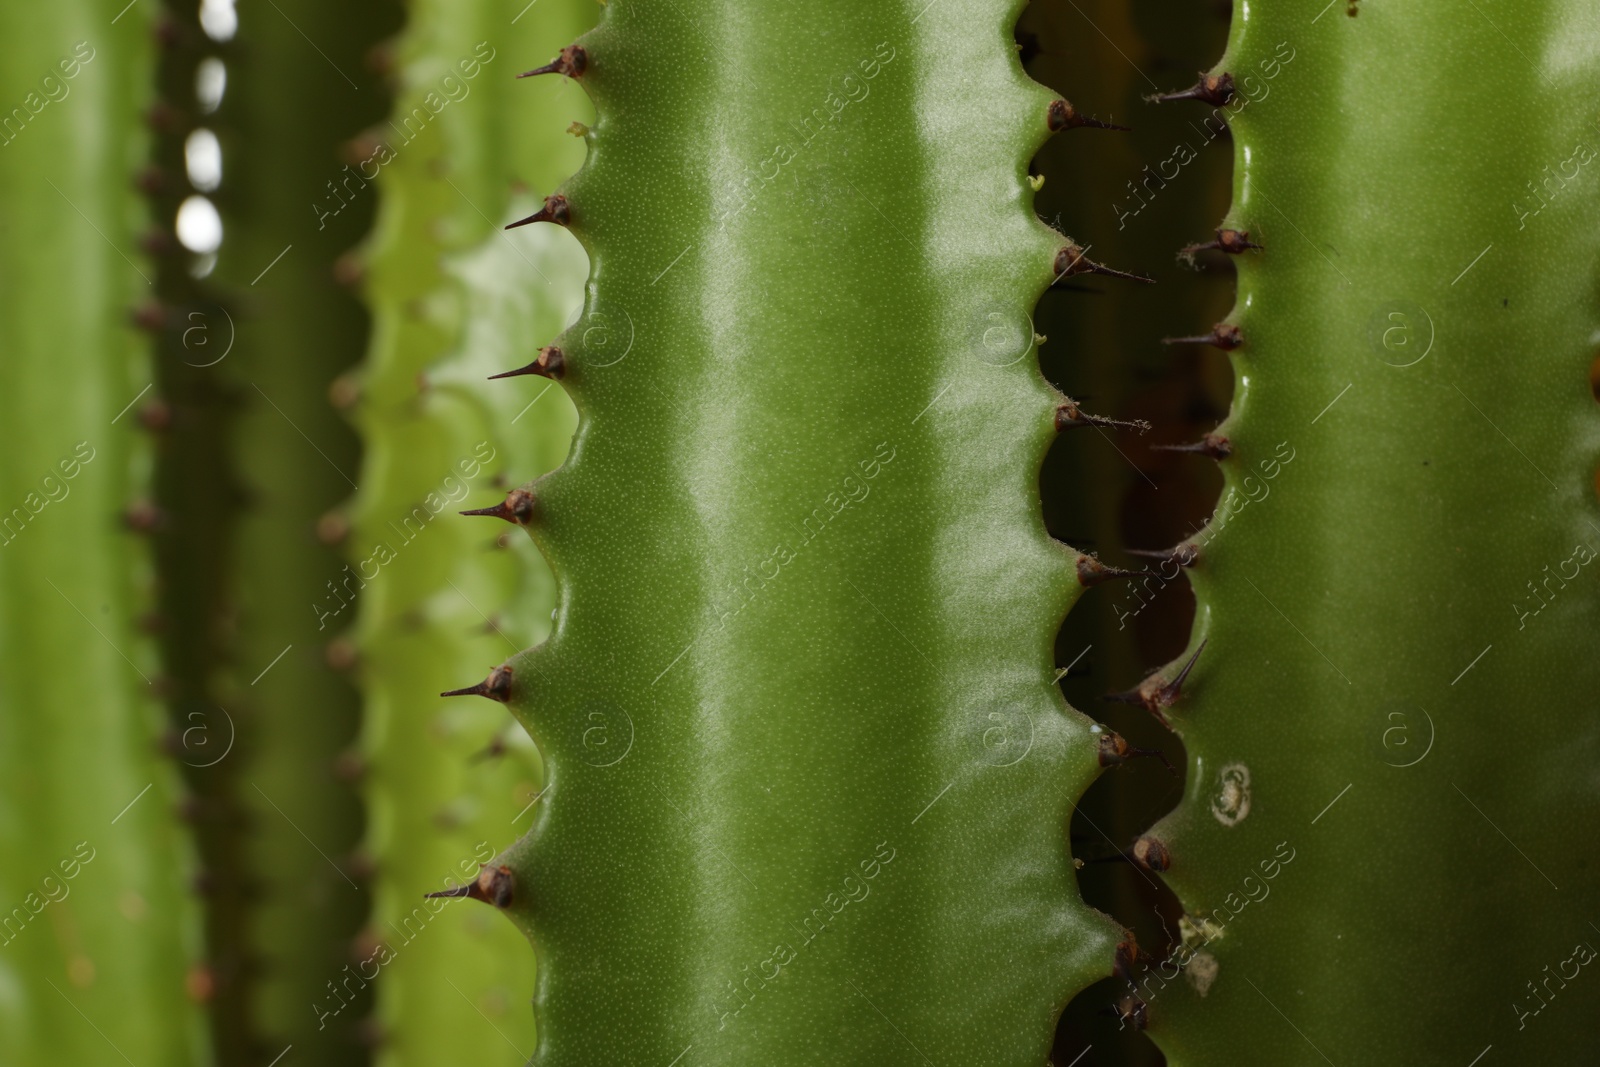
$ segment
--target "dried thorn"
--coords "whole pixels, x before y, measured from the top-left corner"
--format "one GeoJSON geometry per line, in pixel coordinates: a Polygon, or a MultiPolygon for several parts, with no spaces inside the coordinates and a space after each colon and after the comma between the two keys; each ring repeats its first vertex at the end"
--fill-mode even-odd
{"type": "Polygon", "coordinates": [[[1169,772],[1176,776],[1178,771],[1161,750],[1139,748],[1128,743],[1121,735],[1109,730],[1105,730],[1100,736],[1098,747],[1098,762],[1101,767],[1119,766],[1131,759],[1135,758],[1156,757],[1169,772]]]}
{"type": "Polygon", "coordinates": [[[1130,555],[1158,560],[1164,565],[1170,564],[1183,568],[1193,567],[1199,560],[1200,551],[1198,546],[1188,541],[1170,549],[1156,551],[1128,549],[1124,550],[1130,555]]]}
{"type": "Polygon", "coordinates": [[[503,909],[509,907],[514,899],[515,877],[509,866],[502,865],[493,867],[485,866],[475,881],[445,890],[426,894],[427,898],[458,898],[463,897],[488,903],[503,909]]]}
{"type": "Polygon", "coordinates": [[[533,493],[527,489],[518,488],[510,492],[502,503],[486,508],[461,511],[460,514],[466,516],[493,516],[514,524],[525,525],[531,521],[536,507],[536,499],[533,493]]]}
{"type": "Polygon", "coordinates": [[[575,44],[562,49],[556,58],[547,65],[516,75],[518,79],[553,73],[559,74],[575,79],[581,77],[587,69],[588,59],[586,50],[580,45],[575,44]]]}
{"type": "Polygon", "coordinates": [[[1195,85],[1187,89],[1164,94],[1159,94],[1146,98],[1153,102],[1172,102],[1193,99],[1218,107],[1226,105],[1235,96],[1235,82],[1232,74],[1225,72],[1219,75],[1208,74],[1201,72],[1195,85]]]}
{"type": "Polygon", "coordinates": [[[1218,461],[1226,459],[1232,455],[1231,441],[1225,436],[1213,433],[1206,433],[1199,442],[1177,445],[1162,445],[1152,446],[1153,450],[1201,454],[1218,461]]]}
{"type": "Polygon", "coordinates": [[[471,695],[482,696],[503,703],[509,703],[512,695],[512,668],[508,665],[502,664],[492,670],[485,680],[473,686],[441,693],[440,697],[447,697],[471,695]]]}
{"type": "Polygon", "coordinates": [[[1114,948],[1112,970],[1113,975],[1134,986],[1135,967],[1140,957],[1138,945],[1130,932],[1127,939],[1117,944],[1114,948]]]}
{"type": "Polygon", "coordinates": [[[1172,860],[1169,848],[1156,838],[1146,835],[1137,839],[1128,853],[1129,859],[1138,866],[1153,873],[1160,873],[1170,869],[1172,860]]]}
{"type": "Polygon", "coordinates": [[[1104,122],[1097,119],[1083,116],[1070,102],[1064,99],[1055,99],[1049,105],[1047,111],[1047,125],[1050,132],[1055,133],[1074,128],[1087,127],[1130,132],[1129,127],[1104,122]]]}
{"type": "Polygon", "coordinates": [[[1177,676],[1169,681],[1163,679],[1161,671],[1154,672],[1133,690],[1105,695],[1104,700],[1143,706],[1165,726],[1171,725],[1164,713],[1165,709],[1174,705],[1182,695],[1182,686],[1207,643],[1204,639],[1177,676]]]}
{"type": "Polygon", "coordinates": [[[1080,553],[1076,565],[1076,572],[1081,587],[1090,588],[1113,580],[1143,576],[1148,572],[1126,570],[1108,565],[1099,560],[1096,555],[1080,553]]]}
{"type": "Polygon", "coordinates": [[[1232,255],[1238,255],[1250,250],[1261,250],[1264,246],[1251,241],[1249,232],[1230,229],[1217,229],[1215,233],[1215,239],[1208,243],[1187,245],[1180,253],[1180,258],[1192,263],[1195,253],[1202,251],[1217,251],[1232,255]]]}
{"type": "Polygon", "coordinates": [[[545,198],[543,207],[532,215],[507,225],[507,230],[535,223],[546,221],[565,226],[570,223],[571,215],[570,204],[563,194],[554,194],[545,198]]]}
{"type": "Polygon", "coordinates": [[[1069,243],[1058,252],[1054,264],[1055,275],[1054,284],[1066,278],[1086,273],[1091,273],[1141,282],[1147,284],[1155,284],[1152,278],[1113,269],[1086,258],[1086,249],[1069,239],[1069,243]]]}
{"type": "Polygon", "coordinates": [[[1224,351],[1233,351],[1243,344],[1242,332],[1238,326],[1228,323],[1218,323],[1208,335],[1161,339],[1163,344],[1207,344],[1224,351]]]}
{"type": "Polygon", "coordinates": [[[559,381],[565,374],[565,357],[562,349],[556,346],[547,346],[539,350],[538,359],[523,367],[491,376],[489,380],[494,380],[529,375],[538,375],[559,381]]]}
{"type": "Polygon", "coordinates": [[[1063,432],[1068,429],[1089,426],[1111,427],[1134,430],[1142,435],[1151,429],[1151,425],[1143,420],[1119,420],[1090,414],[1083,411],[1076,400],[1067,397],[1056,409],[1055,426],[1057,432],[1063,432]]]}

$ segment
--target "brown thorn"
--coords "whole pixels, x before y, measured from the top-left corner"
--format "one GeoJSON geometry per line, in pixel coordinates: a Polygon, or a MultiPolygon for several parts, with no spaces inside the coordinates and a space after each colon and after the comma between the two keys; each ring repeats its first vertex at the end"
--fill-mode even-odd
{"type": "Polygon", "coordinates": [[[1242,332],[1238,326],[1228,323],[1218,323],[1208,335],[1161,339],[1163,344],[1207,344],[1224,351],[1233,351],[1243,344],[1242,332]]]}
{"type": "Polygon", "coordinates": [[[565,374],[565,359],[563,350],[556,346],[547,346],[539,350],[538,358],[526,366],[513,370],[489,376],[489,380],[494,380],[529,375],[538,375],[559,381],[565,374]]]}
{"type": "Polygon", "coordinates": [[[1126,570],[1105,564],[1092,554],[1080,553],[1076,563],[1076,572],[1081,587],[1090,588],[1113,580],[1143,576],[1148,572],[1126,570]]]}
{"type": "Polygon", "coordinates": [[[1121,735],[1102,727],[1098,745],[1097,759],[1101,767],[1119,766],[1133,758],[1156,757],[1170,773],[1176,776],[1177,770],[1161,750],[1139,748],[1128,743],[1121,735]]]}
{"type": "Polygon", "coordinates": [[[1082,410],[1077,401],[1067,397],[1064,402],[1057,407],[1055,415],[1055,427],[1058,432],[1085,426],[1111,427],[1134,430],[1142,435],[1152,428],[1150,424],[1143,420],[1119,420],[1090,414],[1082,410]]]}
{"type": "Polygon", "coordinates": [[[1047,110],[1047,127],[1053,134],[1068,129],[1084,127],[1131,132],[1129,127],[1103,122],[1097,119],[1083,116],[1068,100],[1058,98],[1050,103],[1047,110]]]}
{"type": "Polygon", "coordinates": [[[1160,103],[1193,99],[1218,107],[1223,106],[1230,102],[1235,94],[1235,82],[1232,74],[1227,72],[1217,75],[1200,72],[1199,78],[1194,86],[1187,89],[1148,97],[1150,101],[1160,103]]]}
{"type": "Polygon", "coordinates": [[[1069,239],[1068,244],[1059,250],[1054,261],[1055,278],[1052,285],[1063,279],[1086,273],[1092,273],[1150,284],[1154,284],[1154,279],[1144,276],[1113,269],[1086,258],[1086,249],[1069,239]]]}
{"type": "Polygon", "coordinates": [[[448,697],[472,695],[485,697],[503,703],[509,703],[512,695],[513,672],[509,665],[502,664],[492,670],[485,680],[473,686],[441,693],[440,697],[448,697]]]}
{"type": "Polygon", "coordinates": [[[586,50],[580,45],[574,44],[562,49],[556,58],[547,65],[516,75],[518,79],[553,73],[559,74],[575,79],[581,77],[587,69],[588,59],[586,50]]]}
{"type": "Polygon", "coordinates": [[[1127,939],[1116,945],[1113,954],[1112,972],[1114,976],[1120,978],[1131,986],[1134,985],[1135,967],[1140,957],[1138,944],[1130,932],[1127,939]]]}
{"type": "Polygon", "coordinates": [[[1191,453],[1205,455],[1215,460],[1220,461],[1229,458],[1233,452],[1230,440],[1225,436],[1213,433],[1206,433],[1199,442],[1177,445],[1162,445],[1152,446],[1152,450],[1191,453]]]}
{"type": "Polygon", "coordinates": [[[466,516],[493,516],[514,524],[525,525],[532,520],[537,501],[533,493],[529,490],[518,488],[510,492],[502,503],[490,507],[461,511],[460,514],[466,516]]]}
{"type": "Polygon", "coordinates": [[[509,866],[500,865],[495,867],[485,866],[473,882],[441,891],[425,894],[429,898],[466,898],[488,903],[503,909],[510,906],[514,899],[515,877],[509,866]]]}
{"type": "Polygon", "coordinates": [[[1143,706],[1165,726],[1171,725],[1164,713],[1165,709],[1174,705],[1182,695],[1182,686],[1207,644],[1208,639],[1202,641],[1197,649],[1177,675],[1169,681],[1164,679],[1160,670],[1151,674],[1136,689],[1104,696],[1103,700],[1143,706]]]}
{"type": "Polygon", "coordinates": [[[571,207],[565,195],[561,194],[553,194],[545,198],[543,207],[534,214],[505,226],[507,230],[535,223],[548,221],[563,226],[569,225],[571,218],[571,207]]]}

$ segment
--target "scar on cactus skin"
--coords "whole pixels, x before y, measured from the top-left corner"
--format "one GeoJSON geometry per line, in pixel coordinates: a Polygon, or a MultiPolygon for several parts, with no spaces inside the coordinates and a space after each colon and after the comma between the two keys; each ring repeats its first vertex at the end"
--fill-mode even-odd
{"type": "Polygon", "coordinates": [[[1130,132],[1129,127],[1104,122],[1097,119],[1084,116],[1066,99],[1058,99],[1051,102],[1047,110],[1047,124],[1050,131],[1054,133],[1070,129],[1086,127],[1130,132]]]}
{"type": "Polygon", "coordinates": [[[527,375],[539,375],[559,381],[565,375],[565,358],[563,350],[556,346],[547,346],[540,349],[536,360],[521,368],[489,376],[489,380],[494,380],[527,375]]]}
{"type": "Polygon", "coordinates": [[[1132,704],[1144,707],[1169,729],[1171,724],[1164,713],[1165,709],[1173,706],[1181,698],[1183,685],[1206,645],[1204,639],[1177,675],[1170,680],[1164,679],[1160,671],[1153,673],[1133,690],[1108,695],[1103,698],[1108,701],[1132,704]]]}
{"type": "Polygon", "coordinates": [[[571,210],[567,197],[561,194],[554,194],[545,198],[543,207],[532,215],[507,225],[507,230],[535,223],[548,221],[565,227],[571,220],[571,210]]]}
{"type": "Polygon", "coordinates": [[[461,511],[460,514],[466,516],[492,516],[517,525],[527,525],[531,520],[536,509],[537,501],[533,492],[524,488],[519,488],[511,491],[502,503],[490,507],[461,511]]]}
{"type": "Polygon", "coordinates": [[[1209,105],[1219,107],[1227,104],[1235,95],[1235,82],[1232,74],[1225,72],[1219,75],[1207,74],[1201,71],[1198,82],[1188,89],[1149,97],[1152,102],[1170,102],[1192,99],[1201,101],[1209,105]]]}
{"type": "Polygon", "coordinates": [[[1052,284],[1066,278],[1086,273],[1098,274],[1141,282],[1147,284],[1155,284],[1152,278],[1113,269],[1088,259],[1085,254],[1087,250],[1069,238],[1067,243],[1057,254],[1054,265],[1055,277],[1052,284]]]}
{"type": "Polygon", "coordinates": [[[1170,849],[1161,841],[1147,834],[1137,839],[1128,853],[1129,859],[1138,866],[1150,872],[1159,873],[1170,869],[1172,861],[1170,849]]]}
{"type": "Polygon", "coordinates": [[[426,894],[426,898],[467,898],[491,904],[500,909],[505,909],[513,903],[515,892],[515,877],[510,867],[505,865],[484,866],[477,880],[450,889],[426,894]]]}
{"type": "Polygon", "coordinates": [[[588,67],[588,58],[586,50],[580,45],[574,44],[563,49],[553,61],[546,65],[517,75],[518,79],[553,73],[559,74],[575,79],[581,77],[588,67]]]}
{"type": "Polygon", "coordinates": [[[1162,343],[1167,345],[1182,344],[1206,344],[1224,351],[1232,351],[1242,346],[1244,342],[1242,332],[1238,326],[1227,323],[1218,323],[1209,334],[1196,336],[1163,338],[1162,343]]]}
{"type": "Polygon", "coordinates": [[[1155,445],[1152,450],[1191,453],[1205,455],[1215,460],[1220,461],[1231,456],[1232,448],[1230,440],[1225,436],[1214,433],[1207,433],[1197,442],[1186,444],[1155,445]]]}
{"type": "Polygon", "coordinates": [[[441,693],[440,697],[464,696],[469,695],[482,696],[503,703],[509,703],[513,695],[513,670],[508,664],[502,664],[492,670],[485,680],[473,686],[441,693]]]}

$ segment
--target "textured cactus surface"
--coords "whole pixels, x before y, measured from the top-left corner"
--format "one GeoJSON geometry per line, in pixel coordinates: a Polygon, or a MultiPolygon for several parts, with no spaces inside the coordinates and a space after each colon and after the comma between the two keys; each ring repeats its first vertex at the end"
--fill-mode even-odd
{"type": "Polygon", "coordinates": [[[373,915],[354,970],[376,980],[382,1063],[423,1067],[453,1060],[470,1047],[474,1062],[520,1067],[534,1048],[534,1020],[527,1007],[535,963],[515,930],[476,903],[423,896],[477,875],[479,866],[530,825],[542,772],[536,750],[503,709],[491,704],[444,701],[436,693],[549,633],[555,581],[534,546],[515,532],[456,518],[468,494],[489,496],[511,471],[520,479],[549,470],[565,457],[576,421],[570,401],[549,381],[525,395],[487,376],[534,361],[539,345],[576,317],[583,298],[584,255],[571,234],[534,226],[507,236],[499,227],[534,210],[538,198],[512,189],[515,180],[545,193],[582,162],[583,146],[565,127],[593,111],[580,90],[565,82],[517,83],[516,58],[555,50],[591,25],[600,8],[586,0],[548,0],[519,20],[520,2],[419,0],[411,6],[396,58],[399,87],[393,124],[379,129],[370,149],[380,161],[380,217],[365,261],[375,328],[357,416],[366,447],[348,554],[369,582],[360,614],[361,676],[367,696],[362,738],[370,815],[368,848],[377,865],[373,915]],[[398,131],[430,98],[449,102],[408,140],[398,131]]]}
{"type": "MultiPolygon", "coordinates": [[[[508,700],[543,752],[548,782],[529,835],[488,868],[477,891],[507,908],[538,949],[538,1062],[784,1062],[1040,1064],[1069,995],[1110,968],[1117,928],[1078,900],[1066,838],[1070,804],[1097,772],[1097,735],[1059,696],[1052,669],[1052,638],[1078,589],[1074,553],[1045,534],[1036,480],[1060,398],[1040,378],[1028,315],[1069,244],[1034,218],[1026,162],[1049,135],[1052,95],[1023,74],[1011,35],[1021,5],[970,0],[872,5],[816,0],[755,13],[745,4],[616,3],[564,63],[597,103],[586,165],[543,212],[566,220],[592,257],[584,317],[557,341],[581,423],[566,465],[506,499],[503,516],[527,526],[561,581],[553,636],[492,675],[481,689],[508,700]]],[[[530,399],[543,383],[505,385],[530,399]]]]}
{"type": "Polygon", "coordinates": [[[1593,638],[1599,607],[1592,570],[1600,535],[1594,488],[1598,421],[1588,376],[1597,340],[1600,182],[1592,168],[1600,136],[1600,15],[1586,2],[1452,6],[1241,4],[1222,64],[1235,80],[1236,199],[1228,222],[1259,237],[1265,249],[1239,258],[1237,392],[1228,422],[1227,488],[1194,572],[1205,649],[1175,719],[1191,755],[1186,801],[1151,833],[1171,850],[1167,878],[1186,906],[1185,947],[1139,977],[1152,1033],[1176,1065],[1580,1062],[1593,1056],[1597,867],[1587,843],[1600,816],[1593,638]]]}
{"type": "Polygon", "coordinates": [[[186,882],[193,869],[172,815],[176,780],[155,752],[162,721],[148,684],[158,670],[133,621],[149,602],[149,562],[143,544],[122,526],[122,512],[145,487],[149,460],[131,404],[151,382],[149,365],[126,311],[148,292],[148,267],[139,260],[134,236],[142,215],[131,182],[147,148],[137,116],[150,97],[149,9],[129,11],[113,25],[119,4],[67,2],[0,10],[0,65],[7,71],[5,127],[0,142],[0,278],[5,282],[0,327],[0,416],[7,438],[0,470],[0,752],[0,1036],[0,1062],[17,1067],[62,1063],[198,1064],[204,1061],[202,1018],[185,988],[185,974],[199,946],[196,916],[186,882]]]}

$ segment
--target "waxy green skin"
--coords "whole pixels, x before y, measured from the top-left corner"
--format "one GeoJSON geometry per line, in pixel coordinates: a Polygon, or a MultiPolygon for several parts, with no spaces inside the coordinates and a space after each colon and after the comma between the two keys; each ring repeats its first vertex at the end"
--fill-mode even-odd
{"type": "Polygon", "coordinates": [[[1219,71],[1256,75],[1284,44],[1297,56],[1261,98],[1231,120],[1240,160],[1231,224],[1260,234],[1266,250],[1239,258],[1237,393],[1229,422],[1228,488],[1258,496],[1209,539],[1194,579],[1206,647],[1176,718],[1191,757],[1186,801],[1151,833],[1171,846],[1170,882],[1194,918],[1239,910],[1207,948],[1216,974],[1201,998],[1194,964],[1162,990],[1159,969],[1147,984],[1150,1030],[1175,1065],[1465,1063],[1510,1063],[1579,1062],[1591,1056],[1599,986],[1576,945],[1600,946],[1594,907],[1600,876],[1587,844],[1600,813],[1593,637],[1600,614],[1594,567],[1577,548],[1600,549],[1594,478],[1600,423],[1587,378],[1600,322],[1600,177],[1578,160],[1542,213],[1528,190],[1585,147],[1600,151],[1600,15],[1576,0],[1455,10],[1363,3],[1354,19],[1339,6],[1314,23],[1318,3],[1242,7],[1219,71]],[[1251,805],[1242,819],[1220,783],[1230,765],[1248,769],[1251,805]],[[1296,457],[1269,482],[1260,468],[1284,441],[1296,457]],[[1563,572],[1540,601],[1525,585],[1563,572]],[[1273,867],[1281,843],[1293,862],[1273,867]]]}
{"type": "MultiPolygon", "coordinates": [[[[1052,671],[1052,639],[1077,591],[1073,552],[1046,536],[1036,482],[1058,399],[1038,371],[1028,318],[1063,243],[1033,216],[1025,164],[1047,135],[1048,92],[1023,75],[1011,36],[1020,5],[972,0],[872,5],[817,0],[753,13],[746,3],[718,2],[689,13],[670,3],[617,0],[585,43],[597,115],[586,166],[564,189],[592,267],[585,318],[562,338],[581,424],[567,464],[538,482],[532,532],[561,581],[556,627],[547,644],[513,658],[513,708],[543,752],[549,782],[529,837],[505,855],[516,882],[511,910],[538,950],[538,1063],[874,1063],[1040,1064],[1070,995],[1109,969],[1117,928],[1078,900],[1066,838],[1070,805],[1098,771],[1092,725],[1062,702],[1052,671]],[[814,138],[797,128],[817,108],[814,138]]],[[[505,384],[529,398],[543,383],[505,384]]]]}
{"type": "Polygon", "coordinates": [[[156,750],[163,719],[146,682],[159,672],[134,620],[148,605],[150,573],[145,546],[122,526],[122,511],[146,485],[150,455],[129,405],[152,380],[143,340],[128,323],[128,310],[149,291],[134,243],[142,212],[130,182],[148,148],[138,120],[151,76],[149,9],[130,11],[113,26],[119,4],[67,2],[0,10],[7,99],[29,117],[0,147],[0,273],[6,302],[0,320],[0,422],[8,430],[0,491],[7,527],[0,542],[0,852],[0,1062],[17,1067],[108,1062],[120,1053],[135,1063],[185,1065],[205,1062],[202,1016],[185,991],[185,974],[198,951],[198,923],[187,881],[193,866],[173,812],[177,782],[156,750]],[[55,98],[34,113],[25,100],[49,73],[55,98]],[[75,78],[61,78],[60,59],[79,60],[75,78]]]}
{"type": "Polygon", "coordinates": [[[398,48],[397,125],[450,77],[451,102],[409,144],[390,127],[383,132],[394,153],[377,178],[382,205],[365,262],[375,326],[356,417],[366,447],[347,555],[369,575],[380,544],[395,554],[363,592],[358,634],[365,705],[362,739],[369,818],[366,848],[377,863],[373,913],[359,947],[359,973],[377,978],[378,1061],[390,1067],[424,1067],[458,1060],[467,1048],[474,1064],[522,1067],[534,1046],[534,1018],[527,1005],[535,964],[516,931],[478,903],[422,896],[477,877],[479,865],[528,827],[543,773],[535,748],[502,706],[439,698],[438,693],[549,633],[555,579],[531,542],[509,527],[454,515],[503,494],[507,475],[518,481],[558,466],[568,449],[577,418],[561,389],[542,379],[529,379],[531,394],[487,376],[533,362],[538,346],[576,317],[583,300],[584,256],[572,235],[539,226],[502,234],[499,226],[535,211],[539,199],[514,183],[545,193],[582,163],[584,145],[565,131],[569,121],[593,117],[582,91],[562,81],[516,82],[519,61],[557,49],[591,26],[600,9],[585,0],[549,0],[513,24],[524,4],[498,0],[417,0],[398,48]],[[496,739],[506,746],[503,755],[485,756],[496,739]]]}
{"type": "Polygon", "coordinates": [[[387,6],[365,7],[359,16],[310,0],[243,6],[229,62],[227,91],[215,120],[224,133],[224,184],[216,196],[225,228],[215,279],[236,295],[237,341],[224,363],[242,404],[234,431],[244,506],[236,532],[236,658],[242,683],[240,759],[247,764],[239,794],[250,810],[249,863],[260,892],[251,924],[256,1031],[273,1056],[292,1043],[297,1064],[346,1064],[363,1057],[362,1006],[324,1020],[317,1012],[335,982],[345,1000],[367,999],[358,980],[343,986],[352,943],[369,905],[351,856],[364,831],[359,795],[336,771],[336,762],[356,741],[359,709],[356,689],[326,662],[326,645],[352,621],[360,590],[338,548],[318,542],[316,523],[351,493],[359,467],[355,436],[329,402],[329,383],[361,357],[367,325],[358,301],[335,282],[334,263],[368,227],[376,193],[351,181],[337,201],[326,185],[348,179],[339,153],[346,141],[388,112],[382,88],[366,66],[366,53],[393,27],[387,6]],[[322,203],[347,205],[326,219],[315,208],[322,203]]]}

